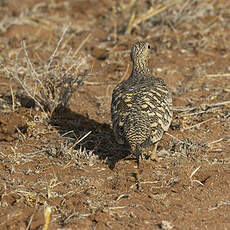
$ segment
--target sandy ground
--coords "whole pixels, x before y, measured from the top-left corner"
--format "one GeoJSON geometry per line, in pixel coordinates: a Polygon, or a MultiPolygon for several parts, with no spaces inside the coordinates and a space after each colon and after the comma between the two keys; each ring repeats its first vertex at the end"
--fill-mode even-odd
{"type": "Polygon", "coordinates": [[[119,229],[212,229],[225,230],[230,229],[230,113],[230,57],[229,53],[230,35],[230,5],[228,0],[186,1],[131,1],[94,0],[76,1],[2,0],[0,4],[0,197],[0,229],[37,229],[80,229],[84,230],[119,229]],[[150,63],[153,74],[164,79],[171,89],[174,107],[174,117],[171,127],[160,142],[158,148],[159,162],[141,161],[139,184],[136,180],[136,163],[127,146],[119,145],[115,142],[111,127],[110,108],[112,90],[117,83],[129,76],[131,69],[129,54],[131,44],[138,40],[147,40],[157,51],[152,55],[150,63]],[[63,101],[61,90],[67,89],[68,82],[62,82],[68,76],[77,78],[75,91],[69,94],[68,103],[56,109],[54,101],[63,101]]]}

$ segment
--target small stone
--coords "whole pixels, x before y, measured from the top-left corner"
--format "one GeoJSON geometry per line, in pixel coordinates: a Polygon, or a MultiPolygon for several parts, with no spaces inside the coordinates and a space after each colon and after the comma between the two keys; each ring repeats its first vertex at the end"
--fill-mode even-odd
{"type": "Polygon", "coordinates": [[[173,224],[172,226],[171,222],[163,220],[160,224],[160,228],[164,230],[169,230],[173,228],[173,224]]]}

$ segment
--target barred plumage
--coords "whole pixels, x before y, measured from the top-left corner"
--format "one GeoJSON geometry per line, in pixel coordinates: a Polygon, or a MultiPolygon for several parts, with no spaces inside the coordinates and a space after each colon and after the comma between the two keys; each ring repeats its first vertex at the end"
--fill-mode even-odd
{"type": "Polygon", "coordinates": [[[139,41],[132,46],[131,53],[131,57],[133,64],[132,72],[129,78],[117,85],[113,91],[111,107],[111,114],[114,134],[116,139],[119,144],[123,144],[127,142],[130,146],[132,154],[136,156],[139,165],[139,156],[143,157],[143,153],[147,153],[148,149],[150,149],[150,159],[157,159],[156,151],[158,142],[162,137],[165,131],[167,131],[172,121],[172,98],[167,86],[163,79],[152,76],[148,66],[148,62],[151,49],[150,45],[146,42],[139,41]]]}

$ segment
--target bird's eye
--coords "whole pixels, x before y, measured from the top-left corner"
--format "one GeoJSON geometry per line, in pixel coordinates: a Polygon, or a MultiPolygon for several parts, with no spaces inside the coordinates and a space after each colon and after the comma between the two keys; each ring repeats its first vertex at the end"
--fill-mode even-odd
{"type": "Polygon", "coordinates": [[[151,48],[151,46],[149,44],[148,47],[149,51],[151,48]]]}

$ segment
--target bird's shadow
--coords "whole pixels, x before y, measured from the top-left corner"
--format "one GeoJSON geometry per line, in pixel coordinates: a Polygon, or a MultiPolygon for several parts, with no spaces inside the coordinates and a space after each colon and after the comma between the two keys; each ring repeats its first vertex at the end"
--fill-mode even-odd
{"type": "Polygon", "coordinates": [[[72,111],[66,107],[62,107],[53,113],[51,120],[51,125],[55,126],[58,130],[61,135],[65,134],[65,137],[69,136],[73,138],[73,131],[78,139],[78,140],[85,135],[90,132],[90,133],[87,137],[83,138],[75,148],[79,148],[79,146],[82,146],[89,150],[93,151],[94,154],[97,155],[100,160],[105,160],[109,168],[112,169],[114,168],[117,162],[127,157],[130,153],[129,149],[127,145],[120,145],[116,143],[111,127],[107,124],[101,124],[94,120],[79,114],[72,111]]]}

